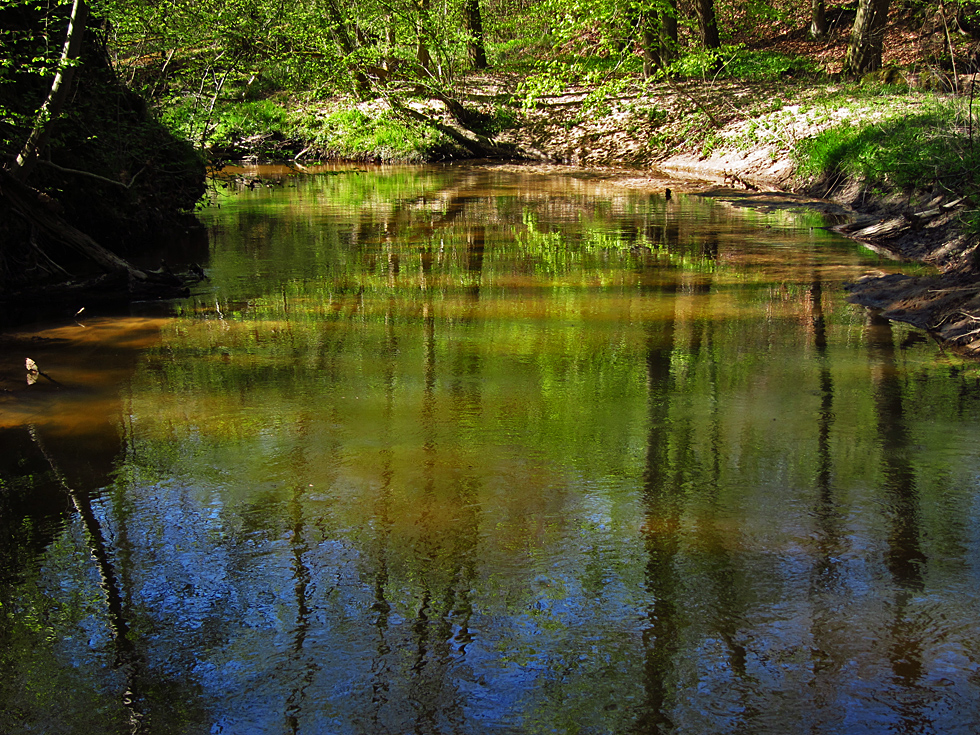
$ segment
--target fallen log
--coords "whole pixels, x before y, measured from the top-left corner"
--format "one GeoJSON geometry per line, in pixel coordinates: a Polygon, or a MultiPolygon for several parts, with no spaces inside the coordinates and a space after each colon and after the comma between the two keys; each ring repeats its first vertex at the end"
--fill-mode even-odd
{"type": "Polygon", "coordinates": [[[96,264],[106,273],[124,273],[132,279],[144,281],[149,278],[148,274],[134,266],[100,245],[90,236],[74,227],[41,201],[39,193],[17,180],[8,171],[0,170],[0,196],[7,201],[15,212],[51,240],[69,248],[96,264]]]}
{"type": "MultiPolygon", "coordinates": [[[[64,220],[55,210],[54,201],[17,180],[4,170],[0,169],[0,197],[7,211],[22,218],[45,240],[74,251],[104,272],[91,278],[91,268],[87,274],[70,273],[59,267],[62,276],[61,281],[0,287],[0,305],[18,308],[62,310],[66,306],[73,311],[86,306],[121,304],[138,300],[155,300],[184,297],[188,294],[188,279],[177,276],[165,268],[155,271],[141,270],[102,246],[91,237],[64,220]]],[[[38,245],[34,244],[44,257],[49,257],[38,245]]]]}

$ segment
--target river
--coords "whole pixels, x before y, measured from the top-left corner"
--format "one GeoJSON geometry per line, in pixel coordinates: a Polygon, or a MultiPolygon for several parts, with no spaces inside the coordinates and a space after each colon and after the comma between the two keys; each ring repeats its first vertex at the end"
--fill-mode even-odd
{"type": "Polygon", "coordinates": [[[480,733],[750,734],[977,733],[980,717],[980,372],[911,328],[885,321],[845,301],[842,283],[895,265],[826,230],[819,212],[743,209],[694,194],[628,191],[587,178],[472,167],[325,168],[306,176],[244,170],[219,181],[201,217],[209,227],[208,276],[186,300],[134,306],[124,314],[90,312],[0,334],[0,672],[0,731],[7,733],[480,733]],[[29,387],[22,367],[29,356],[43,371],[29,387]]]}

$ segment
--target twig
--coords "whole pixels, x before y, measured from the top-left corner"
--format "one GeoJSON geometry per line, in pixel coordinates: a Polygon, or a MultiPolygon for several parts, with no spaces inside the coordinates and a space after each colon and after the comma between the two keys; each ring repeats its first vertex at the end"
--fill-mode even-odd
{"type": "Polygon", "coordinates": [[[929,330],[936,330],[946,322],[955,317],[962,316],[975,322],[980,321],[980,317],[976,317],[961,310],[962,311],[952,312],[943,317],[940,321],[935,324],[928,327],[929,330]]]}
{"type": "Polygon", "coordinates": [[[971,286],[968,286],[944,289],[937,289],[929,290],[928,293],[934,293],[938,294],[943,293],[950,293],[963,291],[967,291],[980,290],[980,285],[975,285],[971,286]]]}
{"type": "Polygon", "coordinates": [[[957,339],[961,339],[966,338],[974,336],[972,335],[980,334],[980,329],[979,329],[966,333],[957,336],[957,339]]]}
{"type": "Polygon", "coordinates": [[[129,189],[134,185],[136,178],[146,169],[146,165],[138,171],[130,180],[128,184],[93,173],[81,170],[68,168],[60,166],[48,160],[42,160],[38,162],[56,170],[65,173],[83,176],[114,185],[119,186],[125,189],[129,189]]]}

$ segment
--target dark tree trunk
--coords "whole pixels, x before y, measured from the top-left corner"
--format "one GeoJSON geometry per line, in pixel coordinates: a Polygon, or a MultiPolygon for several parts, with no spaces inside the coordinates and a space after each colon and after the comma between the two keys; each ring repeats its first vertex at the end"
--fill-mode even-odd
{"type": "Polygon", "coordinates": [[[717,24],[714,5],[714,0],[696,0],[695,5],[695,9],[698,19],[703,45],[706,49],[716,49],[720,47],[720,39],[717,24]]]}
{"type": "Polygon", "coordinates": [[[658,35],[654,25],[655,21],[655,13],[651,13],[654,17],[646,20],[642,32],[643,70],[643,79],[649,79],[664,64],[660,54],[660,47],[658,35]]]}
{"type": "Polygon", "coordinates": [[[488,68],[488,64],[484,41],[484,33],[479,0],[465,0],[463,10],[465,25],[469,34],[468,49],[470,61],[474,69],[480,70],[488,68]]]}
{"type": "Polygon", "coordinates": [[[883,39],[888,14],[889,0],[860,0],[852,31],[844,66],[844,73],[850,76],[859,76],[880,69],[882,65],[883,39]]]}
{"type": "Polygon", "coordinates": [[[643,55],[643,72],[644,78],[648,79],[659,69],[663,68],[673,59],[677,44],[676,0],[671,0],[670,9],[663,11],[650,10],[642,15],[640,20],[641,32],[641,44],[643,55]]]}
{"type": "Polygon", "coordinates": [[[811,17],[810,34],[813,39],[820,39],[825,38],[829,30],[826,15],[825,0],[811,0],[811,17]]]}
{"type": "Polygon", "coordinates": [[[673,60],[677,52],[678,40],[678,18],[677,0],[668,0],[668,4],[669,10],[663,14],[664,42],[664,52],[662,56],[664,63],[673,60]]]}

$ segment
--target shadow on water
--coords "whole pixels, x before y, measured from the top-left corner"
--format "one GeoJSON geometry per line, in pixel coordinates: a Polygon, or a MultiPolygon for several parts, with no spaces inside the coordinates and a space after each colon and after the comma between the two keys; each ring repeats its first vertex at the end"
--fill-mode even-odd
{"type": "MultiPolygon", "coordinates": [[[[680,540],[680,523],[682,492],[671,458],[671,428],[670,409],[672,389],[671,371],[672,357],[675,347],[675,329],[672,302],[662,320],[647,327],[646,344],[646,378],[648,394],[649,434],[647,438],[642,492],[644,517],[643,536],[646,555],[644,586],[650,599],[646,612],[647,621],[643,629],[644,669],[644,703],[636,724],[637,732],[667,732],[674,725],[670,717],[672,684],[671,678],[678,649],[678,634],[682,624],[682,612],[678,606],[681,581],[675,568],[680,540]]],[[[663,297],[669,301],[677,293],[679,275],[672,270],[660,275],[664,283],[647,292],[654,297],[663,297]]],[[[665,232],[663,241],[668,250],[677,246],[677,238],[665,232]]]]}
{"type": "MultiPolygon", "coordinates": [[[[818,357],[820,402],[817,414],[817,435],[816,444],[817,462],[815,482],[816,496],[812,513],[815,519],[816,552],[807,595],[820,607],[824,596],[845,594],[846,574],[841,568],[840,558],[846,547],[840,505],[833,487],[834,472],[831,433],[834,422],[834,385],[832,363],[828,350],[827,322],[823,307],[824,297],[822,280],[818,272],[814,272],[808,296],[812,311],[812,340],[818,357]]],[[[831,681],[828,689],[832,689],[841,664],[832,648],[836,623],[831,617],[821,614],[815,617],[811,629],[813,640],[813,679],[812,688],[815,708],[818,713],[830,713],[830,720],[821,722],[821,726],[841,727],[841,723],[834,720],[841,715],[832,697],[824,693],[824,682],[831,681]]]]}
{"type": "Polygon", "coordinates": [[[894,583],[893,616],[888,627],[890,641],[888,653],[893,675],[893,685],[900,689],[895,707],[897,719],[896,732],[921,733],[934,728],[926,712],[928,695],[920,686],[923,675],[923,639],[926,631],[919,629],[911,602],[923,589],[928,560],[922,548],[920,499],[916,484],[916,473],[911,460],[913,449],[904,408],[903,386],[896,362],[892,323],[872,313],[868,318],[867,337],[871,358],[873,391],[877,416],[877,431],[881,445],[884,500],[888,530],[885,563],[894,583]]]}

